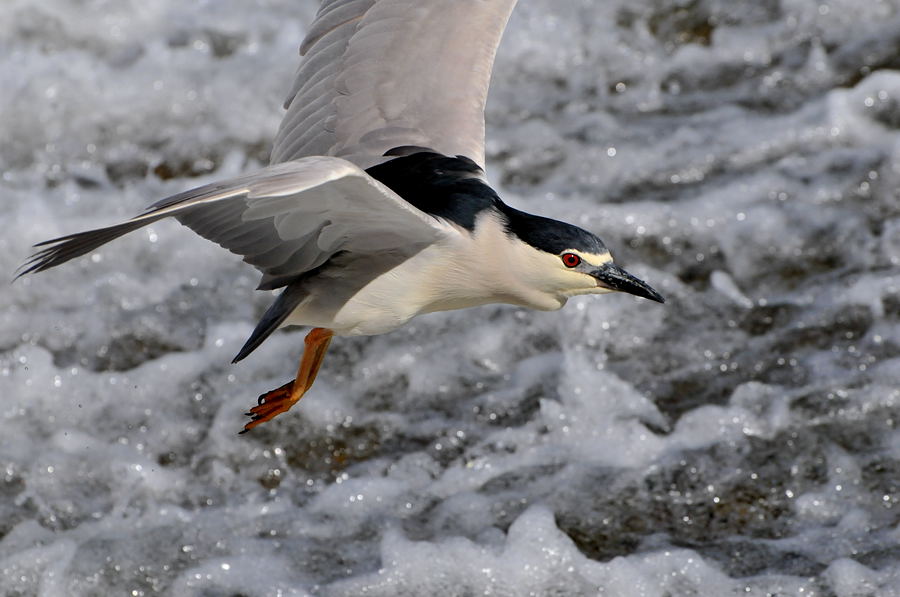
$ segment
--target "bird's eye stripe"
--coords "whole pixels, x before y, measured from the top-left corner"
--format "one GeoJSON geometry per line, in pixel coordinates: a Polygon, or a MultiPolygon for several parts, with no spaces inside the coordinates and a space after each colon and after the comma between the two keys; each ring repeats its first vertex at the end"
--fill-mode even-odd
{"type": "Polygon", "coordinates": [[[581,259],[579,256],[572,253],[566,253],[562,255],[562,260],[565,265],[570,268],[573,268],[577,266],[581,263],[581,259]]]}

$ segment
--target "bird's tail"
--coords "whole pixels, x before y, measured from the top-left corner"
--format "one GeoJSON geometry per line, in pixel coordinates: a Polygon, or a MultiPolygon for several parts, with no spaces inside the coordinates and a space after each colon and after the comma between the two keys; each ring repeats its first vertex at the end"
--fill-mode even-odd
{"type": "Polygon", "coordinates": [[[258,323],[251,335],[231,363],[235,363],[246,357],[254,350],[273,332],[278,328],[303,299],[308,295],[301,282],[296,282],[288,285],[266,312],[258,323]]]}

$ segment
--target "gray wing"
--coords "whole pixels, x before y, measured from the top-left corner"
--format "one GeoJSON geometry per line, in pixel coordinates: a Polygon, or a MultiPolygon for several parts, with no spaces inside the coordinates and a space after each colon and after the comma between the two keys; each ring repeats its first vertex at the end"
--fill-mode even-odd
{"type": "Polygon", "coordinates": [[[336,252],[372,253],[389,250],[416,251],[453,231],[449,225],[415,208],[352,163],[336,157],[311,157],[272,166],[255,173],[197,188],[160,201],[149,208],[147,212],[118,225],[65,236],[35,245],[44,248],[33,255],[19,275],[45,270],[87,253],[115,238],[171,215],[202,236],[239,255],[262,272],[261,290],[282,287],[300,275],[322,265],[336,252]]]}
{"type": "Polygon", "coordinates": [[[310,155],[334,155],[343,157],[365,168],[375,164],[387,150],[401,146],[423,146],[447,155],[465,155],[484,168],[484,108],[496,49],[516,0],[325,0],[300,50],[304,57],[285,106],[288,110],[275,139],[271,160],[275,163],[310,155]]]}

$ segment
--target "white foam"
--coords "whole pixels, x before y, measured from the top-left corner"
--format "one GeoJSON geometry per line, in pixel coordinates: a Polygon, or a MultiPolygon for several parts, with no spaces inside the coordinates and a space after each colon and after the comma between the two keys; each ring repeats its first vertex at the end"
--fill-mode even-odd
{"type": "MultiPolygon", "coordinates": [[[[579,297],[554,314],[497,306],[426,316],[385,337],[335,340],[315,387],[293,411],[247,435],[236,435],[257,395],[286,382],[295,370],[303,335],[279,332],[242,363],[229,364],[273,295],[254,291],[258,274],[235,257],[172,223],[160,223],[47,273],[22,278],[0,295],[0,586],[6,594],[494,595],[898,595],[897,487],[900,345],[896,188],[900,185],[899,78],[894,57],[897,1],[670,3],[530,0],[517,7],[501,50],[488,109],[490,178],[510,204],[599,232],[619,263],[666,295],[665,306],[624,296],[579,297]]],[[[259,167],[279,121],[300,40],[317,2],[101,2],[90,5],[17,0],[0,4],[0,138],[4,232],[0,237],[0,269],[12,273],[34,242],[128,217],[163,196],[259,167]]]]}

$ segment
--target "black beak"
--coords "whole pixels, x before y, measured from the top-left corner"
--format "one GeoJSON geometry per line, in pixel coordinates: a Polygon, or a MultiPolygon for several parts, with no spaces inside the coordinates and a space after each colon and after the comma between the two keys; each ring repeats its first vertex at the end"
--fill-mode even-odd
{"type": "Polygon", "coordinates": [[[608,289],[627,293],[661,303],[665,302],[664,298],[646,283],[633,276],[618,266],[610,262],[589,273],[597,279],[598,286],[608,289]]]}

